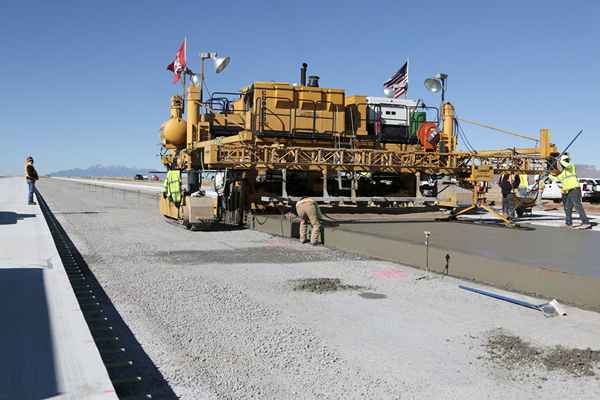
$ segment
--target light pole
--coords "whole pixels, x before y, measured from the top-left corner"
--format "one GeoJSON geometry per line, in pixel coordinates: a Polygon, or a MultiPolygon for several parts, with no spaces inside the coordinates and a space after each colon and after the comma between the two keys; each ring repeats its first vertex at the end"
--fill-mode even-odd
{"type": "Polygon", "coordinates": [[[434,93],[441,91],[441,101],[443,105],[445,99],[446,81],[449,75],[442,73],[438,73],[431,78],[427,78],[424,82],[425,87],[430,91],[434,93]]]}
{"type": "MultiPolygon", "coordinates": [[[[201,62],[200,81],[200,102],[204,101],[203,100],[203,91],[205,79],[205,69],[204,64],[206,59],[212,59],[215,65],[215,71],[217,74],[222,72],[229,63],[231,58],[227,56],[223,57],[218,57],[217,52],[201,52],[200,55],[201,62]]],[[[194,84],[197,84],[197,77],[194,83],[193,79],[194,84]]]]}

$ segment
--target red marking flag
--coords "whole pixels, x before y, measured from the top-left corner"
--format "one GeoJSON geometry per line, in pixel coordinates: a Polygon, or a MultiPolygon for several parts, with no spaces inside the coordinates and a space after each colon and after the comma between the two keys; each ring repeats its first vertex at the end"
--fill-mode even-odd
{"type": "Polygon", "coordinates": [[[166,68],[174,73],[173,83],[177,82],[181,79],[181,75],[185,72],[187,67],[186,62],[186,48],[187,46],[186,39],[184,39],[179,48],[176,54],[175,58],[166,68]]]}

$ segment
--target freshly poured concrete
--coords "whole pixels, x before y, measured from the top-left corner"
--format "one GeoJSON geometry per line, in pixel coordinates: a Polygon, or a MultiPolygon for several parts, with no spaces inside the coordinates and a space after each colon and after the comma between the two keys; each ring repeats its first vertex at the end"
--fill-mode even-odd
{"type": "MultiPolygon", "coordinates": [[[[364,221],[357,223],[345,221],[333,226],[327,225],[324,229],[324,244],[329,247],[418,267],[426,268],[425,231],[431,232],[429,255],[429,268],[435,272],[446,273],[446,255],[450,256],[447,271],[449,275],[473,280],[502,288],[556,299],[590,309],[600,310],[600,265],[597,261],[597,244],[600,238],[600,234],[592,231],[573,231],[556,228],[537,226],[529,230],[510,229],[502,227],[459,222],[438,222],[415,215],[411,221],[407,215],[404,221],[364,221]]],[[[297,225],[289,215],[255,216],[253,229],[287,237],[296,237],[297,225]]]]}
{"type": "Polygon", "coordinates": [[[50,232],[39,207],[26,205],[27,186],[23,178],[1,178],[0,183],[0,228],[0,314],[4,320],[0,330],[0,399],[42,399],[47,398],[84,399],[117,399],[113,387],[79,307],[52,239],[50,232]]]}
{"type": "Polygon", "coordinates": [[[342,224],[338,229],[422,245],[424,241],[424,231],[431,232],[430,244],[436,248],[462,252],[487,258],[545,268],[573,274],[600,278],[600,265],[598,261],[600,233],[584,231],[570,231],[547,227],[535,227],[534,231],[491,226],[484,226],[467,223],[443,222],[397,222],[391,223],[342,224]]]}

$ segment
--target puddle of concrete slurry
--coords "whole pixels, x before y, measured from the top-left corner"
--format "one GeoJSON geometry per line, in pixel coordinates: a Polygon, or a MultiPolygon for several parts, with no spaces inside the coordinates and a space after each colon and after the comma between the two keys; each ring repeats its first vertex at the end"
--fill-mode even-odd
{"type": "Polygon", "coordinates": [[[542,366],[549,371],[561,371],[576,377],[589,376],[595,376],[600,367],[600,350],[566,348],[561,346],[551,347],[537,347],[523,340],[519,337],[503,332],[496,332],[489,336],[488,341],[485,346],[490,360],[513,371],[518,367],[528,371],[532,366],[542,366]]]}
{"type": "Polygon", "coordinates": [[[309,278],[305,279],[289,280],[293,290],[298,291],[305,291],[319,294],[344,290],[358,290],[365,289],[364,287],[357,285],[351,285],[343,284],[340,279],[334,278],[309,278]]]}
{"type": "Polygon", "coordinates": [[[360,295],[359,296],[366,299],[383,299],[387,298],[387,296],[383,294],[370,292],[362,292],[358,294],[360,295]]]}

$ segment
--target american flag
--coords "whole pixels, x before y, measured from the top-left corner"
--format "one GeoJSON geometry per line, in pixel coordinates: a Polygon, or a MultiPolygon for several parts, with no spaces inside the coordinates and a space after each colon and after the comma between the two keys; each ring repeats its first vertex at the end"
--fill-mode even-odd
{"type": "Polygon", "coordinates": [[[408,89],[408,61],[406,61],[402,67],[388,80],[383,84],[384,88],[388,88],[393,90],[393,98],[397,98],[406,94],[408,89]]]}

